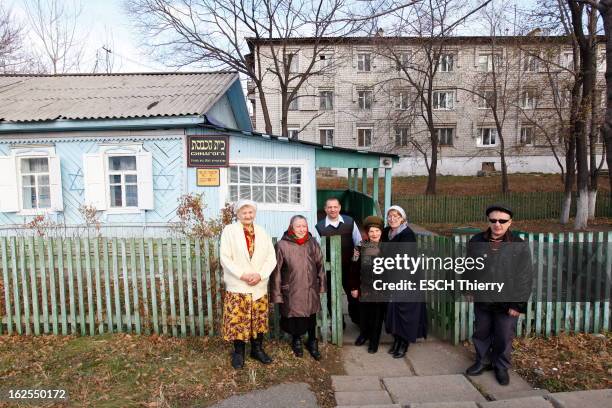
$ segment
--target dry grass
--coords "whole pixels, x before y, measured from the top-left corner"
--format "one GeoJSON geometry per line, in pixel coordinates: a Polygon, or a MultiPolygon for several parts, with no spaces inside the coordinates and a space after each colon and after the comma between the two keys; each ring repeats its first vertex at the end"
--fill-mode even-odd
{"type": "Polygon", "coordinates": [[[134,336],[122,334],[95,337],[53,336],[26,337],[0,336],[0,376],[3,389],[65,389],[69,397],[69,406],[124,407],[174,407],[207,406],[230,396],[286,382],[307,382],[315,394],[321,407],[332,407],[335,403],[331,386],[331,374],[342,374],[339,349],[331,345],[320,345],[324,360],[320,364],[309,357],[295,358],[286,342],[270,341],[266,343],[266,350],[275,360],[270,366],[264,366],[249,358],[244,370],[233,370],[229,363],[229,345],[218,338],[171,338],[155,336],[134,336]]]}
{"type": "Polygon", "coordinates": [[[515,339],[513,357],[513,363],[518,373],[533,386],[546,389],[551,392],[557,392],[612,388],[612,333],[602,334],[588,334],[562,335],[549,338],[525,338],[515,339]]]}

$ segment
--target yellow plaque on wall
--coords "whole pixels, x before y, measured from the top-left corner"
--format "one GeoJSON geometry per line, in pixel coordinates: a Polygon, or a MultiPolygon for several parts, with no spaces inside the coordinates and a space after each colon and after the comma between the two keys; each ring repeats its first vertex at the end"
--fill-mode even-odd
{"type": "Polygon", "coordinates": [[[197,186],[202,187],[216,187],[220,185],[220,169],[197,168],[196,171],[197,186]]]}

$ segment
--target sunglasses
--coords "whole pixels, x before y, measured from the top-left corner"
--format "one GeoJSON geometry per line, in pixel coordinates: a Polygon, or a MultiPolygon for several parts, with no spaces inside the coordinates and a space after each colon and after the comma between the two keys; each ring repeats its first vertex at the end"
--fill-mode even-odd
{"type": "Polygon", "coordinates": [[[498,223],[503,225],[510,221],[510,219],[493,219],[489,218],[489,222],[492,224],[498,223]]]}

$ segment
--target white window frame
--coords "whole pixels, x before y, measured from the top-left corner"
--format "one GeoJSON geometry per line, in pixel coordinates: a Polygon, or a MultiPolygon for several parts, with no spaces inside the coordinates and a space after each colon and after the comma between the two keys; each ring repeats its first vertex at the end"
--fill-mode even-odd
{"type": "Polygon", "coordinates": [[[498,64],[499,66],[502,61],[502,55],[499,53],[480,53],[478,56],[478,70],[481,72],[493,72],[493,59],[496,58],[497,60],[495,65],[498,72],[499,70],[498,64]],[[486,61],[482,61],[483,58],[486,58],[486,61]],[[486,64],[486,68],[482,66],[486,64]]]}
{"type": "Polygon", "coordinates": [[[409,146],[410,136],[410,126],[396,126],[394,129],[394,146],[400,148],[409,146]]]}
{"type": "Polygon", "coordinates": [[[573,54],[573,52],[564,51],[562,54],[561,66],[566,69],[571,71],[574,69],[573,64],[574,59],[573,54]]]}
{"type": "Polygon", "coordinates": [[[371,72],[372,66],[372,62],[371,53],[369,52],[358,52],[357,55],[357,71],[360,72],[371,72]]]}
{"type": "Polygon", "coordinates": [[[482,91],[481,94],[478,99],[478,109],[490,109],[491,107],[488,102],[487,97],[488,94],[492,94],[490,96],[492,99],[495,95],[495,91],[487,89],[482,91]]]}
{"type": "Polygon", "coordinates": [[[318,109],[324,111],[330,111],[334,110],[334,94],[333,90],[325,89],[319,91],[319,105],[318,109]],[[326,96],[330,96],[329,98],[326,96]]]}
{"type": "Polygon", "coordinates": [[[373,133],[373,127],[371,126],[358,126],[356,129],[357,148],[362,148],[364,149],[371,148],[374,134],[373,133]],[[362,145],[359,144],[359,134],[360,130],[364,130],[364,139],[363,137],[364,144],[362,145]],[[370,144],[368,145],[365,144],[366,140],[366,136],[365,131],[366,131],[369,130],[370,132],[370,144]]]}
{"type": "Polygon", "coordinates": [[[373,91],[368,89],[359,89],[361,90],[357,90],[357,94],[358,106],[360,110],[370,111],[372,110],[373,100],[373,91]],[[369,106],[367,106],[368,104],[368,100],[369,102],[369,106]]]}
{"type": "Polygon", "coordinates": [[[398,59],[396,61],[396,69],[397,71],[401,71],[403,69],[407,69],[409,68],[412,57],[412,53],[409,51],[403,51],[398,55],[398,59]]]}
{"type": "Polygon", "coordinates": [[[113,211],[119,211],[121,212],[125,211],[132,212],[135,210],[140,211],[138,204],[138,190],[139,186],[138,181],[138,159],[136,154],[121,153],[119,154],[110,153],[105,155],[106,185],[107,205],[108,210],[113,211]],[[111,157],[134,157],[134,161],[136,165],[135,170],[111,170],[109,161],[111,157]],[[121,175],[121,183],[120,181],[122,200],[122,206],[113,206],[112,204],[110,191],[112,185],[118,185],[115,183],[111,183],[109,179],[111,175],[121,175]],[[125,179],[127,175],[132,175],[136,176],[136,189],[137,202],[136,206],[127,206],[127,185],[134,185],[134,183],[126,183],[125,179]]]}
{"type": "MultiPolygon", "coordinates": [[[[110,144],[108,145],[101,145],[99,151],[104,167],[104,182],[106,205],[106,209],[103,210],[105,214],[141,214],[145,212],[144,209],[137,207],[111,207],[110,202],[109,161],[109,157],[114,156],[136,156],[136,172],[138,172],[138,153],[143,151],[143,144],[110,144]]],[[[140,182],[142,182],[137,177],[138,189],[142,188],[140,182]]],[[[138,205],[141,205],[140,200],[138,198],[138,205]]]]}
{"type": "Polygon", "coordinates": [[[299,126],[297,127],[293,126],[291,127],[287,127],[288,137],[291,138],[292,138],[292,133],[293,131],[297,132],[296,135],[297,136],[296,139],[300,137],[299,136],[301,128],[299,126]]]}
{"type": "MultiPolygon", "coordinates": [[[[295,98],[291,101],[289,102],[287,110],[290,111],[298,111],[300,110],[299,103],[299,94],[295,96],[295,98]]],[[[287,93],[288,96],[294,90],[292,90],[288,90],[287,93]]]]}
{"type": "Polygon", "coordinates": [[[20,214],[37,214],[50,212],[52,207],[51,198],[51,164],[48,155],[24,155],[17,157],[17,167],[18,185],[20,209],[20,214]],[[23,192],[24,187],[23,182],[22,161],[31,159],[46,159],[48,169],[46,173],[27,173],[35,176],[34,186],[36,194],[36,202],[37,206],[34,208],[25,208],[25,202],[23,192]],[[39,207],[38,205],[40,201],[39,195],[39,187],[38,178],[43,175],[47,175],[49,183],[48,185],[49,193],[49,207],[39,207]]]}
{"type": "Polygon", "coordinates": [[[289,66],[289,73],[293,74],[294,73],[299,73],[299,52],[297,51],[289,51],[286,53],[288,60],[291,55],[291,62],[289,66]]]}
{"type": "Polygon", "coordinates": [[[409,91],[404,89],[401,89],[397,91],[396,107],[397,110],[408,110],[410,105],[409,103],[410,95],[409,91]]]}
{"type": "Polygon", "coordinates": [[[439,55],[438,66],[438,72],[454,72],[454,54],[452,53],[443,53],[439,55]]]}
{"type": "Polygon", "coordinates": [[[455,107],[454,101],[455,97],[455,90],[437,90],[433,92],[433,99],[432,104],[433,106],[433,110],[453,110],[455,107]],[[444,100],[444,107],[440,106],[442,101],[441,95],[445,95],[444,100]]]}
{"type": "Polygon", "coordinates": [[[599,49],[596,56],[596,62],[597,72],[606,72],[607,61],[606,56],[606,50],[604,49],[599,49]]]}
{"type": "Polygon", "coordinates": [[[324,131],[325,133],[325,143],[321,144],[332,146],[334,145],[334,140],[335,134],[334,127],[319,127],[319,141],[321,141],[321,132],[324,131]],[[328,140],[329,135],[328,132],[331,131],[331,135],[332,143],[327,143],[329,139],[328,140]]]}
{"type": "Polygon", "coordinates": [[[533,126],[521,126],[520,130],[519,131],[519,144],[522,146],[534,146],[534,141],[535,135],[533,126]],[[524,131],[529,131],[531,132],[530,137],[530,142],[528,143],[525,142],[524,131]]]}
{"type": "Polygon", "coordinates": [[[524,89],[521,93],[520,107],[523,109],[536,109],[538,99],[537,90],[530,88],[524,89]]]}
{"type": "Polygon", "coordinates": [[[497,146],[498,140],[499,138],[497,133],[497,129],[494,127],[479,127],[478,130],[477,146],[479,147],[488,148],[492,148],[497,146]],[[490,143],[486,144],[483,143],[484,139],[484,133],[489,130],[489,142],[490,143]],[[495,143],[491,144],[490,142],[492,134],[494,134],[495,143]]]}
{"type": "Polygon", "coordinates": [[[302,180],[301,204],[281,203],[257,203],[258,211],[289,212],[293,212],[297,211],[304,212],[311,210],[311,188],[314,183],[310,183],[311,175],[308,169],[310,168],[308,160],[291,160],[290,162],[285,160],[255,159],[247,160],[231,160],[228,167],[220,169],[219,208],[223,208],[226,202],[230,202],[229,197],[229,168],[233,166],[248,166],[289,167],[300,167],[302,180]]]}
{"type": "Polygon", "coordinates": [[[333,66],[333,53],[320,53],[318,57],[319,65],[319,69],[322,70],[330,68],[334,67],[333,66]]]}
{"type": "Polygon", "coordinates": [[[438,140],[438,146],[454,146],[455,127],[451,126],[439,126],[441,127],[436,127],[434,128],[437,134],[438,140]],[[442,131],[445,131],[445,134],[447,130],[450,130],[451,136],[451,142],[450,144],[446,143],[441,143],[442,138],[441,137],[442,131]]]}
{"type": "Polygon", "coordinates": [[[534,73],[539,71],[539,59],[537,54],[538,53],[534,52],[524,51],[522,71],[526,73],[534,73]]]}

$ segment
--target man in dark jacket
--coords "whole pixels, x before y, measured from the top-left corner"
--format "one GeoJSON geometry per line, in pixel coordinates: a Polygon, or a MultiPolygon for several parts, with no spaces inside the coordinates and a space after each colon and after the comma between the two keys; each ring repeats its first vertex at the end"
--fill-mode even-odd
{"type": "MultiPolygon", "coordinates": [[[[341,239],[342,286],[347,296],[348,306],[348,312],[351,319],[355,324],[359,325],[359,302],[350,295],[350,290],[348,282],[348,274],[351,267],[351,262],[354,248],[360,244],[362,237],[356,224],[352,218],[347,215],[340,215],[341,207],[339,200],[335,197],[326,199],[325,208],[326,217],[318,222],[316,226],[317,231],[321,237],[339,235],[341,239]]],[[[331,311],[331,274],[327,274],[328,302],[328,307],[331,311]]],[[[329,260],[329,254],[330,246],[327,246],[327,255],[329,260]]]]}
{"type": "Polygon", "coordinates": [[[532,269],[531,254],[527,243],[510,232],[513,212],[506,204],[495,204],[487,208],[486,213],[490,227],[485,231],[475,235],[468,244],[468,256],[473,258],[484,257],[485,267],[483,271],[471,271],[465,279],[476,278],[481,281],[504,282],[504,291],[496,302],[496,295],[475,293],[474,297],[475,329],[472,337],[476,352],[476,362],[466,370],[466,374],[471,376],[480,375],[484,370],[493,368],[498,382],[502,385],[509,384],[508,369],[511,365],[512,341],[515,335],[517,321],[520,313],[525,313],[532,286],[532,269]]]}

